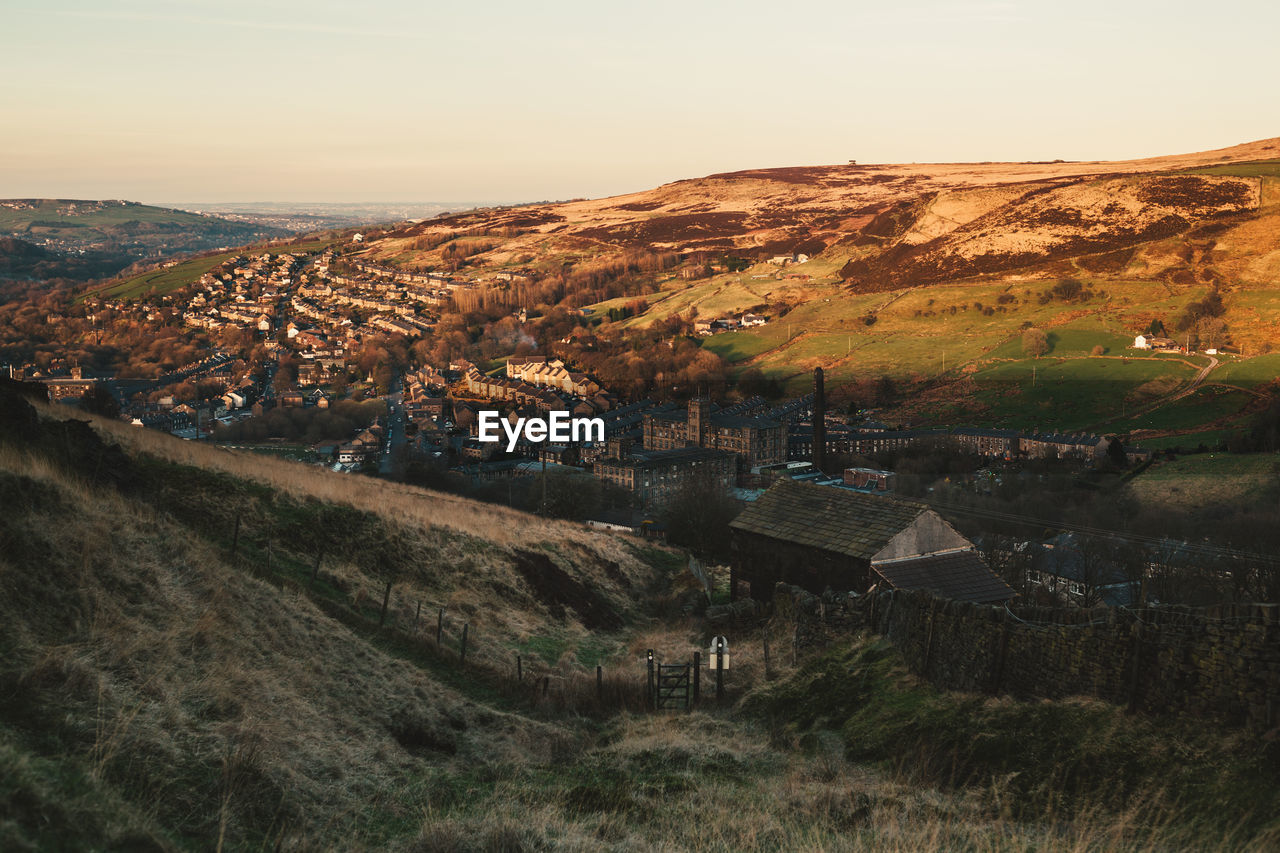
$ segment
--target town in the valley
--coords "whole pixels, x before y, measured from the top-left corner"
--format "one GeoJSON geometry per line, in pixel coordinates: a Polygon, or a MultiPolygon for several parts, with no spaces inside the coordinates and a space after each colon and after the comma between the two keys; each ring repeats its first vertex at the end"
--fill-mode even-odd
{"type": "MultiPolygon", "coordinates": [[[[310,251],[244,252],[216,266],[186,287],[164,295],[119,300],[91,294],[47,322],[69,337],[98,342],[140,331],[181,345],[198,358],[173,366],[137,365],[113,375],[54,358],[8,368],[13,379],[44,383],[51,400],[116,415],[140,428],[163,431],[185,439],[279,455],[339,471],[400,479],[651,536],[665,536],[672,517],[707,493],[749,508],[781,481],[850,494],[933,498],[913,459],[929,455],[966,460],[947,469],[950,487],[983,492],[1036,471],[1122,470],[1147,463],[1152,453],[1108,435],[965,426],[917,426],[880,422],[874,408],[830,405],[819,368],[807,393],[770,402],[753,390],[693,383],[684,388],[612,388],[574,364],[599,345],[588,311],[569,310],[559,324],[568,331],[542,348],[526,331],[538,319],[522,308],[483,328],[464,329],[457,322],[459,303],[481,300],[486,287],[509,285],[518,275],[491,281],[376,266],[349,252],[362,238],[358,233],[348,245],[310,251]],[[577,442],[532,441],[514,425],[553,413],[600,420],[604,435],[577,442]],[[482,420],[505,417],[511,440],[483,440],[482,420]],[[481,348],[459,345],[479,337],[481,348]]],[[[1074,540],[1050,537],[999,537],[986,559],[1022,567],[1014,581],[1082,603],[1127,603],[1153,594],[1134,573],[1115,565],[1102,572],[1083,569],[1074,540]]],[[[748,314],[692,321],[683,332],[691,338],[769,322],[764,314],[748,314]]],[[[1134,349],[1179,349],[1177,341],[1150,333],[1135,336],[1134,349]]],[[[782,269],[794,259],[770,259],[782,269]]]]}

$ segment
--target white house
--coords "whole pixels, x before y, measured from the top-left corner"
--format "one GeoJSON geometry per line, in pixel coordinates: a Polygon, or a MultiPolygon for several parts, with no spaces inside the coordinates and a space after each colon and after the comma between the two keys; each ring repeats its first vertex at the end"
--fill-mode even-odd
{"type": "Polygon", "coordinates": [[[1133,348],[1145,350],[1153,348],[1147,336],[1139,335],[1135,337],[1133,348]]]}

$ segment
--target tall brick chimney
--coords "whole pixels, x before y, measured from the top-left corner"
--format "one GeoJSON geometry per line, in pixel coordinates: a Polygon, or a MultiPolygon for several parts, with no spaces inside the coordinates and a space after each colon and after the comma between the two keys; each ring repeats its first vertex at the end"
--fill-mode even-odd
{"type": "Polygon", "coordinates": [[[820,367],[814,370],[813,434],[812,455],[812,463],[820,472],[824,470],[826,443],[825,438],[825,420],[826,408],[823,371],[820,367]]]}

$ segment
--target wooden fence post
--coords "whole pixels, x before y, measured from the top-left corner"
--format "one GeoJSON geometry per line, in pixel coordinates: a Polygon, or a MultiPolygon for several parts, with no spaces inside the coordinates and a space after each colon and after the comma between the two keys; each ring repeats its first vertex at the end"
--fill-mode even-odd
{"type": "Polygon", "coordinates": [[[990,692],[994,695],[999,693],[1002,683],[1009,636],[1008,619],[1001,620],[1000,631],[997,637],[992,665],[990,692]]]}
{"type": "Polygon", "coordinates": [[[388,609],[393,580],[388,580],[385,587],[384,596],[380,612],[379,627],[383,627],[388,609]]]}
{"type": "Polygon", "coordinates": [[[762,627],[762,636],[763,656],[764,672],[766,680],[771,678],[769,644],[767,627],[762,627]]]}
{"type": "Polygon", "coordinates": [[[1134,625],[1135,629],[1132,647],[1132,663],[1129,690],[1129,712],[1136,712],[1139,708],[1139,691],[1141,671],[1140,664],[1142,649],[1142,623],[1139,619],[1134,625]]]}
{"type": "Polygon", "coordinates": [[[652,708],[656,708],[656,702],[654,672],[654,652],[650,648],[647,652],[647,703],[652,708]]]}
{"type": "Polygon", "coordinates": [[[693,704],[695,708],[698,705],[700,700],[700,680],[701,658],[700,651],[695,651],[693,659],[694,670],[693,675],[693,685],[692,689],[693,695],[693,704]]]}
{"type": "Polygon", "coordinates": [[[931,603],[929,613],[926,646],[923,663],[921,669],[921,674],[927,677],[933,646],[936,613],[938,601],[935,598],[931,603]]]}
{"type": "Polygon", "coordinates": [[[723,670],[724,646],[723,641],[718,639],[716,643],[715,658],[716,680],[716,700],[718,705],[722,701],[723,691],[723,670]]]}

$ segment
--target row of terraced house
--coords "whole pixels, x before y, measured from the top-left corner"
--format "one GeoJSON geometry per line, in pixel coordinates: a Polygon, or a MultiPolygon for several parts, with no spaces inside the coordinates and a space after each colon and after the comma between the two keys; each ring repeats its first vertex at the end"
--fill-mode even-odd
{"type": "MultiPolygon", "coordinates": [[[[866,455],[921,446],[949,447],[993,459],[1043,459],[1076,460],[1088,463],[1107,454],[1115,437],[1084,433],[1059,433],[1027,432],[1011,429],[961,427],[951,429],[931,428],[893,430],[877,426],[871,429],[827,424],[826,452],[866,455]]],[[[813,454],[813,430],[808,424],[792,427],[788,439],[788,458],[795,460],[811,459],[813,454]]],[[[1150,451],[1128,446],[1124,451],[1128,462],[1142,461],[1150,457],[1150,451]]]]}

